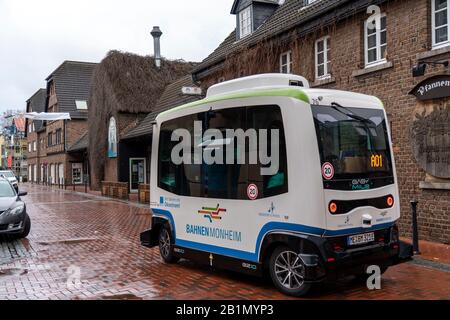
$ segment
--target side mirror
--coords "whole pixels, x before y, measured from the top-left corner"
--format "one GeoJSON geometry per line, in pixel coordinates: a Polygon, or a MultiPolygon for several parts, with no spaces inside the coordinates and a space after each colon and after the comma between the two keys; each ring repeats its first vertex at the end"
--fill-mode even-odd
{"type": "Polygon", "coordinates": [[[28,194],[28,192],[19,192],[18,195],[20,197],[29,195],[28,194]]]}

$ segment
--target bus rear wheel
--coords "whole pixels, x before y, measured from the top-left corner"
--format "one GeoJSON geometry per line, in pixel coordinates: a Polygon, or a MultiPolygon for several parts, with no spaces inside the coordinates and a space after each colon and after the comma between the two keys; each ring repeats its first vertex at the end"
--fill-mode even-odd
{"type": "Polygon", "coordinates": [[[273,282],[277,289],[283,293],[292,296],[298,297],[306,295],[311,288],[311,284],[305,282],[305,266],[299,255],[290,248],[286,246],[280,246],[274,250],[271,256],[269,264],[270,274],[273,282]]]}
{"type": "Polygon", "coordinates": [[[160,254],[162,258],[165,263],[172,264],[176,263],[180,260],[174,256],[174,251],[172,239],[170,229],[165,226],[164,226],[160,229],[158,241],[159,239],[159,246],[160,254]]]}

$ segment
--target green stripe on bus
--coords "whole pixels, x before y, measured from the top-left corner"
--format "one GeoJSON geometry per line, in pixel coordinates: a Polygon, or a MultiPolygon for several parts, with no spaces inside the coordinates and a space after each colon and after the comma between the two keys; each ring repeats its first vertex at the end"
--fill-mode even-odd
{"type": "Polygon", "coordinates": [[[301,90],[297,89],[288,89],[284,88],[282,89],[257,90],[251,91],[241,92],[223,95],[215,96],[197,101],[171,109],[167,111],[161,113],[160,116],[166,115],[174,112],[206,104],[211,103],[229,100],[245,98],[264,97],[288,97],[300,100],[309,104],[310,104],[309,98],[305,92],[301,90]]]}

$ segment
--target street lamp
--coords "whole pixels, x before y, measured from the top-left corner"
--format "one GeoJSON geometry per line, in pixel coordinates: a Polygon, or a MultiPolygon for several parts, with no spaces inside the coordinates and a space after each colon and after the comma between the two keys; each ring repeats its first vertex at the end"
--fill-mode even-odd
{"type": "Polygon", "coordinates": [[[449,66],[449,62],[447,61],[441,62],[423,61],[421,62],[419,62],[418,65],[414,66],[412,70],[413,76],[413,77],[417,77],[425,75],[426,67],[428,65],[444,65],[442,66],[447,67],[449,66]]]}

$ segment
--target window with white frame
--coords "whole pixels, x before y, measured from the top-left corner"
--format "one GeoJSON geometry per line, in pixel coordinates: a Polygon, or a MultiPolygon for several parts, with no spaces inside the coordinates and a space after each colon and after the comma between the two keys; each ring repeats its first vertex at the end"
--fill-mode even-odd
{"type": "Polygon", "coordinates": [[[387,19],[385,14],[383,14],[378,17],[368,19],[365,23],[365,62],[366,66],[370,66],[376,64],[382,63],[386,61],[387,47],[387,19]]]}
{"type": "Polygon", "coordinates": [[[31,152],[32,152],[32,144],[30,143],[28,143],[28,151],[31,152]]]}
{"type": "Polygon", "coordinates": [[[239,14],[240,37],[241,38],[242,38],[252,33],[252,11],[251,6],[249,6],[241,11],[239,14]]]}
{"type": "Polygon", "coordinates": [[[439,47],[443,46],[450,45],[450,27],[449,23],[450,19],[450,0],[432,0],[432,42],[433,47],[439,47]]]}
{"type": "Polygon", "coordinates": [[[280,73],[288,74],[292,73],[292,54],[291,50],[280,55],[280,73]]]}
{"type": "Polygon", "coordinates": [[[33,151],[36,152],[37,150],[37,145],[36,141],[33,141],[33,151]]]}
{"type": "Polygon", "coordinates": [[[317,40],[315,44],[315,61],[316,79],[322,79],[329,78],[331,75],[331,66],[330,43],[330,37],[326,36],[317,40]]]}

